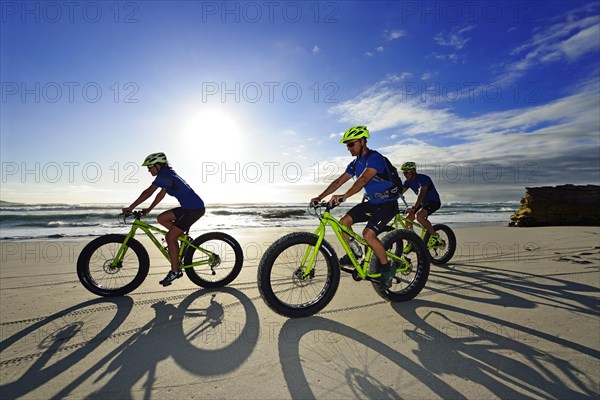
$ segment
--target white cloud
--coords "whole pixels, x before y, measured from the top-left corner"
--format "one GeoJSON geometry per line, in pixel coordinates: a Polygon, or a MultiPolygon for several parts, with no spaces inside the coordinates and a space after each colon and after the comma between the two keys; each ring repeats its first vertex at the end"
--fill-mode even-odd
{"type": "Polygon", "coordinates": [[[457,53],[446,54],[436,53],[438,52],[434,52],[432,53],[431,54],[431,58],[432,57],[439,60],[445,60],[449,61],[453,63],[457,63],[459,61],[460,57],[457,53]]]}
{"type": "Polygon", "coordinates": [[[365,54],[370,57],[372,57],[376,54],[375,53],[383,53],[385,50],[383,46],[379,46],[373,50],[375,51],[367,51],[365,54]]]}
{"type": "Polygon", "coordinates": [[[550,26],[539,29],[535,35],[527,42],[513,50],[511,54],[520,58],[506,65],[497,82],[506,84],[512,82],[539,65],[561,61],[573,62],[586,55],[600,50],[600,17],[597,13],[599,3],[591,3],[573,11],[568,12],[557,22],[550,26]],[[589,16],[590,10],[595,10],[596,15],[589,16]]]}
{"type": "MultiPolygon", "coordinates": [[[[599,176],[598,151],[600,147],[599,80],[596,76],[573,90],[571,94],[550,103],[498,112],[492,112],[473,117],[463,117],[447,109],[436,108],[431,104],[406,99],[403,93],[388,80],[378,82],[353,99],[331,108],[330,112],[346,123],[365,123],[373,132],[389,130],[396,143],[382,150],[399,160],[406,160],[408,155],[417,162],[464,163],[500,166],[507,171],[517,165],[527,165],[536,170],[536,183],[550,184],[569,183],[598,183],[599,176]]],[[[518,186],[524,182],[511,182],[518,186]]]]}
{"type": "Polygon", "coordinates": [[[320,52],[320,50],[319,46],[315,45],[312,50],[312,53],[315,54],[316,54],[320,52]]]}
{"type": "MultiPolygon", "coordinates": [[[[392,41],[400,38],[406,36],[406,32],[401,30],[389,30],[385,29],[383,33],[383,37],[388,41],[392,41]]],[[[383,53],[385,50],[383,46],[378,46],[372,51],[367,51],[366,50],[365,55],[369,57],[372,57],[376,55],[376,53],[383,53]]]]}
{"type": "Polygon", "coordinates": [[[433,72],[429,71],[424,73],[421,75],[421,80],[425,81],[429,80],[438,74],[437,72],[433,72]]]}
{"type": "Polygon", "coordinates": [[[395,40],[405,36],[408,34],[405,31],[401,30],[386,30],[388,29],[384,30],[384,38],[389,41],[395,40]]]}
{"type": "Polygon", "coordinates": [[[476,27],[473,25],[463,27],[455,27],[449,32],[444,31],[439,33],[434,37],[434,41],[439,45],[447,47],[451,47],[457,50],[461,50],[466,44],[471,39],[464,35],[476,27]]]}

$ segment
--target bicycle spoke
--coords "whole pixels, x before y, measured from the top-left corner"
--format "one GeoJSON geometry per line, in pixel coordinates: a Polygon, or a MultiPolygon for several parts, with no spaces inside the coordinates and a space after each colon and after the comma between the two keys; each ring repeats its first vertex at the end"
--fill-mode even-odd
{"type": "Polygon", "coordinates": [[[314,254],[317,236],[309,233],[293,233],[285,236],[270,247],[263,257],[259,266],[259,288],[261,295],[272,309],[280,314],[292,317],[301,317],[311,315],[323,308],[332,298],[339,283],[339,269],[330,256],[333,252],[328,244],[323,242],[314,254]],[[307,264],[314,256],[314,261],[311,266],[307,264]]]}

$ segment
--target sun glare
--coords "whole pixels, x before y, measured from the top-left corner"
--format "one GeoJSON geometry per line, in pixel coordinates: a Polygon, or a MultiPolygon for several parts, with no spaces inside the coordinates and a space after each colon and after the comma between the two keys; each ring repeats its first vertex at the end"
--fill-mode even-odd
{"type": "Polygon", "coordinates": [[[243,148],[244,135],[238,122],[231,114],[224,110],[216,108],[207,108],[201,107],[191,111],[183,118],[181,132],[182,138],[184,143],[188,143],[193,149],[189,149],[205,160],[219,161],[238,160],[241,155],[243,148]]]}

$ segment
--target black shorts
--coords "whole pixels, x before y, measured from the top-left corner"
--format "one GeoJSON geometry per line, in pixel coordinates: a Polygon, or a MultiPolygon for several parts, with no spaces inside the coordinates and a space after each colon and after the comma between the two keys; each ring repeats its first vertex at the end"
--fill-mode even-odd
{"type": "Polygon", "coordinates": [[[424,209],[428,212],[428,215],[431,215],[441,207],[441,203],[436,201],[431,201],[433,202],[422,203],[419,209],[423,208],[424,209]]]}
{"type": "Polygon", "coordinates": [[[178,207],[171,210],[175,214],[175,219],[172,224],[186,233],[194,223],[203,216],[205,212],[205,208],[190,209],[186,209],[182,207],[178,207]]]}
{"type": "Polygon", "coordinates": [[[384,202],[385,203],[374,204],[367,202],[360,203],[351,209],[347,213],[352,219],[353,223],[358,223],[367,221],[366,227],[371,229],[379,234],[382,230],[395,216],[398,212],[398,205],[397,200],[384,202]]]}

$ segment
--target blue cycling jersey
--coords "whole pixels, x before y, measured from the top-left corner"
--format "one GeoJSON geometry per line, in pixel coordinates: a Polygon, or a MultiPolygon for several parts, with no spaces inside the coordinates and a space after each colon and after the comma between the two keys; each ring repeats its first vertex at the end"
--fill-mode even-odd
{"type": "Polygon", "coordinates": [[[403,183],[403,187],[408,189],[409,188],[413,190],[415,194],[418,194],[419,189],[422,187],[427,187],[427,191],[421,202],[426,203],[433,201],[441,202],[439,194],[437,191],[433,182],[429,176],[422,174],[416,174],[413,179],[409,180],[405,180],[403,183]]]}
{"type": "MultiPolygon", "coordinates": [[[[376,170],[378,174],[387,174],[387,166],[383,156],[379,153],[374,151],[370,151],[350,163],[347,167],[345,172],[355,177],[357,177],[361,175],[365,169],[372,168],[376,170]]],[[[379,204],[391,200],[389,197],[384,199],[376,197],[376,194],[380,194],[393,187],[391,182],[373,177],[364,187],[365,193],[369,198],[368,202],[374,204],[379,204]]],[[[397,196],[393,199],[396,200],[397,196]]]]}
{"type": "Polygon", "coordinates": [[[172,169],[166,168],[161,168],[158,172],[153,184],[161,188],[165,189],[166,193],[175,197],[183,208],[188,209],[204,208],[205,206],[203,201],[184,180],[175,173],[172,169]]]}

